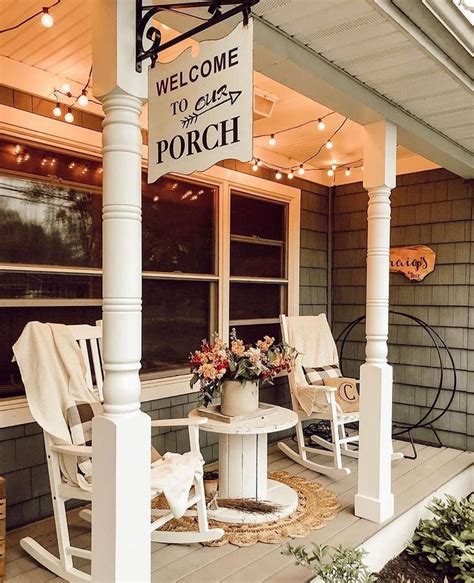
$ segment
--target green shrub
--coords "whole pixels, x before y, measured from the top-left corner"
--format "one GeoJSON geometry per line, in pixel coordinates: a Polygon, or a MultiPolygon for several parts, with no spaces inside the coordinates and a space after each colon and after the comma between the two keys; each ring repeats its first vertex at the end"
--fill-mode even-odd
{"type": "Polygon", "coordinates": [[[408,554],[421,556],[444,574],[452,576],[456,579],[471,583],[474,583],[474,492],[458,501],[455,497],[447,495],[445,501],[435,498],[428,508],[435,517],[420,521],[412,539],[407,546],[408,554]]]}
{"type": "Polygon", "coordinates": [[[309,552],[302,546],[293,547],[289,543],[282,554],[294,557],[297,565],[303,566],[307,568],[316,576],[321,578],[324,583],[369,583],[376,581],[376,577],[369,572],[362,559],[366,553],[361,550],[350,548],[343,549],[341,545],[337,548],[314,544],[313,552],[309,552]]]}

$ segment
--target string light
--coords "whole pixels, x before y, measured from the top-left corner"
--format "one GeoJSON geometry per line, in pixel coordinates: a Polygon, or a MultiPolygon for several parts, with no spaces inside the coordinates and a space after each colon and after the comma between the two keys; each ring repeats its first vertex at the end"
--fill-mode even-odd
{"type": "Polygon", "coordinates": [[[292,170],[291,169],[287,176],[289,180],[292,180],[294,178],[294,174],[292,170]]]}
{"type": "Polygon", "coordinates": [[[334,162],[331,166],[331,168],[334,172],[337,168],[337,166],[334,162]]]}
{"type": "Polygon", "coordinates": [[[92,67],[91,65],[89,72],[88,78],[80,94],[76,96],[72,95],[70,83],[66,82],[62,84],[61,89],[53,89],[52,93],[56,99],[56,105],[53,110],[53,115],[58,118],[62,115],[61,105],[58,98],[59,94],[74,100],[73,102],[68,105],[67,112],[64,119],[67,123],[71,123],[75,120],[72,111],[73,106],[77,103],[80,107],[86,107],[90,102],[99,103],[88,98],[88,89],[91,81],[92,71],[92,67]]]}
{"type": "Polygon", "coordinates": [[[86,174],[88,171],[88,167],[86,166],[84,166],[82,172],[82,174],[86,174]]]}
{"type": "Polygon", "coordinates": [[[303,176],[305,174],[305,170],[303,166],[303,164],[301,164],[298,170],[298,174],[301,176],[303,176]]]}
{"type": "Polygon", "coordinates": [[[324,122],[320,117],[317,121],[317,129],[320,131],[324,131],[325,127],[326,129],[326,124],[324,122]]]}
{"type": "Polygon", "coordinates": [[[334,170],[331,168],[327,170],[327,176],[331,177],[334,176],[334,170]]]}
{"type": "Polygon", "coordinates": [[[52,16],[49,12],[47,7],[43,7],[42,12],[43,10],[43,13],[41,17],[41,21],[42,25],[46,28],[50,28],[54,25],[54,20],[52,16]]]}
{"type": "Polygon", "coordinates": [[[44,157],[41,162],[41,166],[45,167],[44,166],[46,165],[47,161],[46,157],[45,159],[44,157]]]}
{"type": "Polygon", "coordinates": [[[67,123],[72,123],[74,120],[74,115],[73,115],[71,107],[68,107],[68,110],[64,118],[67,123]]]}
{"type": "Polygon", "coordinates": [[[274,133],[273,135],[272,133],[268,141],[269,145],[274,146],[275,146],[277,142],[276,141],[274,133]]]}
{"type": "Polygon", "coordinates": [[[50,9],[58,5],[62,0],[55,0],[57,1],[48,6],[44,7],[30,16],[10,27],[0,30],[0,34],[2,34],[19,28],[33,19],[41,15],[41,24],[46,28],[50,28],[54,25],[54,20],[52,16],[49,12],[50,9]]]}
{"type": "Polygon", "coordinates": [[[260,168],[263,164],[262,160],[258,159],[257,160],[257,164],[260,168]]]}
{"type": "Polygon", "coordinates": [[[258,163],[256,162],[255,161],[252,167],[252,170],[255,172],[257,172],[259,169],[258,163]]]}
{"type": "Polygon", "coordinates": [[[364,171],[364,167],[362,164],[361,169],[362,173],[364,171]]]}
{"type": "Polygon", "coordinates": [[[345,172],[345,176],[350,176],[351,174],[351,168],[349,167],[347,168],[346,168],[345,172]]]}
{"type": "Polygon", "coordinates": [[[278,170],[275,174],[276,181],[277,180],[281,180],[282,176],[282,173],[279,171],[278,170]]]}
{"type": "Polygon", "coordinates": [[[30,159],[30,155],[29,153],[25,153],[24,158],[25,161],[28,161],[30,159]]]}
{"type": "Polygon", "coordinates": [[[331,149],[332,149],[334,144],[333,143],[330,138],[326,143],[325,145],[326,149],[330,150],[331,149]]]}
{"type": "Polygon", "coordinates": [[[21,151],[21,146],[17,144],[16,144],[14,148],[14,150],[15,154],[19,154],[21,151]]]}
{"type": "Polygon", "coordinates": [[[80,106],[85,107],[88,105],[89,101],[87,95],[87,89],[83,89],[81,95],[79,96],[77,101],[80,106]]]}

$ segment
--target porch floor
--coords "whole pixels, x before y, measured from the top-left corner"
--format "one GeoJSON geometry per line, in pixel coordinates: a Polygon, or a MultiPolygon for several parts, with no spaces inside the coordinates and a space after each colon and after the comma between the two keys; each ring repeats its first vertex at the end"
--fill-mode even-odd
{"type": "MultiPolygon", "coordinates": [[[[280,554],[286,543],[274,545],[259,543],[250,547],[239,548],[229,544],[215,548],[198,545],[174,545],[152,544],[152,580],[164,582],[197,583],[202,582],[251,583],[264,582],[281,583],[307,581],[310,575],[305,569],[294,566],[292,559],[280,554]]],[[[383,527],[353,515],[353,502],[357,480],[357,460],[347,459],[353,473],[342,480],[335,482],[298,465],[282,454],[273,443],[269,448],[269,470],[283,470],[320,483],[338,495],[342,508],[337,517],[324,528],[312,532],[304,538],[292,542],[297,544],[322,543],[331,545],[358,546],[383,527]]],[[[393,491],[395,495],[395,515],[399,516],[473,463],[474,457],[472,453],[446,448],[438,448],[419,445],[417,460],[402,459],[393,463],[393,491]]],[[[32,536],[54,553],[57,552],[54,520],[51,518],[7,533],[6,572],[5,580],[9,583],[39,583],[49,581],[63,581],[41,567],[22,550],[19,544],[20,539],[26,536],[32,536]]],[[[70,531],[73,545],[90,549],[90,529],[78,516],[78,509],[69,512],[70,531]]],[[[395,441],[395,450],[410,454],[411,449],[408,443],[395,441]]],[[[86,570],[91,567],[88,561],[77,559],[77,566],[86,570]]]]}

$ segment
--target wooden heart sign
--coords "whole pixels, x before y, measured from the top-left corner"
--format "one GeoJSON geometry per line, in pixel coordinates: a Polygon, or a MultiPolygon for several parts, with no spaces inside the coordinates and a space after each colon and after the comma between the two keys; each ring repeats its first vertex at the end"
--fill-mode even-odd
{"type": "Polygon", "coordinates": [[[436,255],[432,249],[426,246],[420,245],[415,246],[399,247],[392,247],[390,250],[390,272],[401,273],[411,281],[420,282],[429,274],[434,270],[436,255]]]}

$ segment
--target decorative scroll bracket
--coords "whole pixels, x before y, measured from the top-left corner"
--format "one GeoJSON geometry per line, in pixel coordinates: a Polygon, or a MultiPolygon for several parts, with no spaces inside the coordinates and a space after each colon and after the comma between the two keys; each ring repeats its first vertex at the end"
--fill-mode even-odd
{"type": "Polygon", "coordinates": [[[155,66],[159,53],[205,30],[242,12],[244,24],[247,24],[251,9],[260,0],[207,0],[184,3],[180,2],[164,5],[143,5],[143,0],[136,0],[136,72],[142,72],[142,62],[149,58],[151,62],[151,68],[155,66]],[[202,8],[207,6],[210,16],[208,20],[165,43],[161,44],[161,31],[155,27],[148,25],[155,15],[162,11],[170,10],[177,11],[184,9],[202,8]],[[151,42],[150,48],[145,49],[143,44],[144,36],[151,42]],[[228,11],[222,12],[223,6],[233,6],[228,11]]]}

